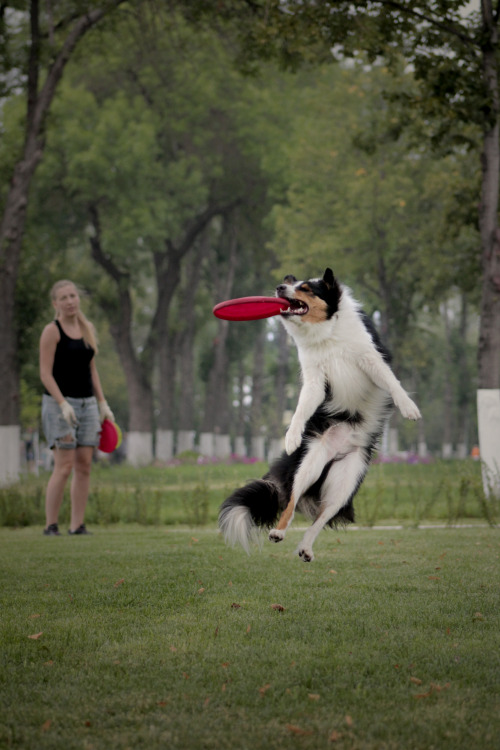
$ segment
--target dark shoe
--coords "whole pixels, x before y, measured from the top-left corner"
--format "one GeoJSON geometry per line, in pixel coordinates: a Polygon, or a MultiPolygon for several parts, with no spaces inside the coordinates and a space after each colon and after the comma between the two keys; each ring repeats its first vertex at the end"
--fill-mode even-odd
{"type": "Polygon", "coordinates": [[[48,536],[57,535],[61,535],[58,528],[58,524],[57,523],[53,523],[43,530],[43,534],[48,536]]]}
{"type": "Polygon", "coordinates": [[[91,531],[90,533],[86,528],[84,524],[81,524],[74,532],[70,529],[68,529],[68,534],[73,535],[91,535],[91,531]]]}

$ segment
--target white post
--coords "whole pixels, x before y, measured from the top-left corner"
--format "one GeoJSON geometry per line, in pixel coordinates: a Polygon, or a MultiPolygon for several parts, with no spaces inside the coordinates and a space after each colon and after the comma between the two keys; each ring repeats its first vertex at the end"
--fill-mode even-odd
{"type": "Polygon", "coordinates": [[[214,435],[211,431],[210,433],[206,432],[207,433],[201,433],[199,439],[199,451],[201,455],[207,457],[212,458],[215,454],[214,435]]]}
{"type": "Polygon", "coordinates": [[[482,465],[482,473],[484,490],[487,497],[493,495],[500,498],[500,389],[479,389],[477,393],[478,425],[480,457],[482,465]]]}
{"type": "Polygon", "coordinates": [[[256,436],[251,438],[251,451],[252,457],[256,458],[260,461],[265,461],[265,436],[256,436]]]}
{"type": "Polygon", "coordinates": [[[235,452],[237,456],[244,457],[247,455],[246,443],[244,437],[238,435],[235,439],[235,452]]]}
{"type": "Polygon", "coordinates": [[[20,459],[21,433],[19,425],[12,425],[8,426],[0,426],[0,486],[6,486],[13,484],[19,480],[20,468],[20,459]]]}
{"type": "Polygon", "coordinates": [[[172,430],[162,430],[158,429],[156,432],[156,445],[155,447],[156,459],[161,462],[166,462],[173,458],[173,448],[174,438],[172,430]]]}
{"type": "Polygon", "coordinates": [[[152,436],[151,432],[137,432],[128,432],[126,436],[126,450],[127,462],[133,466],[138,467],[146,466],[151,464],[153,459],[152,436]]]}
{"type": "Polygon", "coordinates": [[[194,430],[179,430],[177,436],[177,446],[176,453],[179,454],[185,451],[194,451],[195,447],[195,434],[196,434],[194,430]]]}
{"type": "Polygon", "coordinates": [[[268,461],[271,462],[278,458],[284,450],[284,438],[278,438],[280,439],[273,438],[270,442],[268,453],[268,461]]]}
{"type": "Polygon", "coordinates": [[[215,434],[215,456],[218,458],[228,458],[231,454],[231,450],[230,435],[226,434],[215,434]]]}

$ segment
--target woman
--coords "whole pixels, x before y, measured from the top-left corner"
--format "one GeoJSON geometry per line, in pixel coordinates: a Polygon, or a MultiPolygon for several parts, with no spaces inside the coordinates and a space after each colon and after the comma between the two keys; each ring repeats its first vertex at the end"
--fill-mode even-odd
{"type": "Polygon", "coordinates": [[[58,518],[66,483],[72,470],[70,534],[88,534],[83,520],[89,492],[91,466],[94,449],[99,444],[101,424],[105,418],[114,421],[113,414],[105,400],[95,362],[97,343],[94,329],[80,309],[79,293],[74,283],[67,280],[60,280],[51,289],[51,299],[56,312],[55,319],[44,328],[40,341],[40,376],[45,389],[42,401],[42,420],[44,433],[50,448],[54,450],[54,468],[46,490],[46,518],[45,535],[59,535],[58,518]]]}

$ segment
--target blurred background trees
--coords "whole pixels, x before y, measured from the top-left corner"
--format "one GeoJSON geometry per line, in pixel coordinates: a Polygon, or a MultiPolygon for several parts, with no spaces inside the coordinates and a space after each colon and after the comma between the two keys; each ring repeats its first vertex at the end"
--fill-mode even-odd
{"type": "MultiPolygon", "coordinates": [[[[380,56],[360,53],[333,64],[317,39],[309,39],[315,54],[301,47],[302,66],[294,73],[280,69],[272,60],[255,63],[252,50],[241,46],[241,26],[234,12],[251,4],[227,3],[228,14],[192,15],[195,10],[211,11],[211,3],[167,4],[144,2],[121,4],[76,45],[56,90],[44,127],[44,151],[31,185],[16,290],[17,361],[21,378],[21,420],[24,429],[37,426],[39,393],[37,350],[39,333],[51,315],[48,291],[54,280],[69,276],[87,292],[82,302],[101,335],[99,366],[106,395],[127,436],[128,460],[138,465],[188,450],[224,457],[233,451],[263,458],[276,452],[299,389],[297,358],[277,319],[247,323],[227,323],[213,318],[212,307],[224,298],[271,293],[285,272],[301,277],[321,275],[327,265],[354,290],[394,353],[395,370],[422,408],[425,420],[417,425],[394,421],[387,449],[447,455],[468,453],[476,438],[475,396],[480,267],[478,219],[480,124],[470,121],[460,126],[460,138],[451,138],[443,120],[439,150],[428,146],[429,116],[410,104],[419,94],[415,72],[394,49],[390,66],[380,56]]],[[[3,206],[26,111],[23,82],[3,93],[0,162],[3,206]]],[[[28,13],[11,9],[3,24],[17,24],[26,46],[28,13]]],[[[47,46],[52,26],[45,4],[41,6],[42,41],[47,46]]],[[[263,45],[256,23],[250,42],[263,45]]],[[[70,2],[50,4],[58,11],[70,10],[70,2]]]]}

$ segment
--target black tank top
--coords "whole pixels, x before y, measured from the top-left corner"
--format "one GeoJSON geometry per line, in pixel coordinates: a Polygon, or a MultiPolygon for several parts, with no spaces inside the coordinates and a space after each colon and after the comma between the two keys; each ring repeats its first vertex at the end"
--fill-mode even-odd
{"type": "Polygon", "coordinates": [[[90,364],[95,352],[93,348],[86,345],[83,338],[73,339],[67,336],[58,321],[54,320],[60,332],[60,340],[57,345],[53,365],[53,376],[62,393],[66,397],[85,398],[94,396],[91,377],[90,364]]]}

